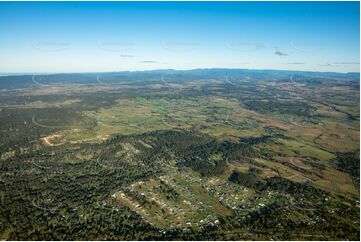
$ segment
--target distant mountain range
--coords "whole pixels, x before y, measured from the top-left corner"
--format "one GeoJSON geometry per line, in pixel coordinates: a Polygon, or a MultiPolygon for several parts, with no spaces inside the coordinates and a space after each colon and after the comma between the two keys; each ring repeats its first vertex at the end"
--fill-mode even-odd
{"type": "Polygon", "coordinates": [[[296,78],[319,79],[333,79],[359,81],[360,77],[360,73],[313,72],[309,71],[268,70],[237,69],[217,68],[209,68],[205,69],[180,70],[168,69],[163,69],[143,71],[131,71],[109,72],[79,73],[36,73],[32,74],[28,73],[2,73],[0,77],[0,89],[27,87],[31,85],[42,83],[53,84],[64,84],[68,83],[85,84],[94,84],[99,83],[98,77],[105,78],[111,82],[119,83],[124,81],[128,82],[139,81],[155,81],[163,77],[169,80],[179,82],[185,81],[190,79],[197,80],[215,79],[224,80],[227,78],[236,79],[241,79],[251,81],[256,81],[268,79],[270,80],[287,81],[292,77],[296,78]]]}

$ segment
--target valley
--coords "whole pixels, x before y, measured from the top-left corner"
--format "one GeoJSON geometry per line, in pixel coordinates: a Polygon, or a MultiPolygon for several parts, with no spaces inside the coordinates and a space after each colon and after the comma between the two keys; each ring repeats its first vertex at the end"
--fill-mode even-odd
{"type": "Polygon", "coordinates": [[[0,236],[6,240],[169,240],[357,240],[359,236],[359,141],[359,74],[277,71],[264,71],[232,69],[197,69],[188,71],[163,70],[138,72],[4,76],[0,76],[0,236]]]}

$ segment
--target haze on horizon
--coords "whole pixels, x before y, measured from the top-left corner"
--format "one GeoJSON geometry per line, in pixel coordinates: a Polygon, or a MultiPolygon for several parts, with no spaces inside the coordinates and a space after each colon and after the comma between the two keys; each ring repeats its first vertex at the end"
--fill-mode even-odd
{"type": "Polygon", "coordinates": [[[214,68],[232,68],[347,72],[359,72],[360,42],[359,2],[50,2],[0,2],[0,31],[2,36],[0,40],[0,73],[27,72],[97,72],[135,70],[214,68]]]}

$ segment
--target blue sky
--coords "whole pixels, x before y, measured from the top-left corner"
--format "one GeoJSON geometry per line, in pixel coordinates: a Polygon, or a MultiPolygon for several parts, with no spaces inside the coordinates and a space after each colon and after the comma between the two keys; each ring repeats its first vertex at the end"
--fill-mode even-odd
{"type": "Polygon", "coordinates": [[[359,2],[87,2],[40,2],[36,3],[26,2],[0,2],[0,72],[86,72],[159,69],[171,68],[176,69],[208,68],[215,67],[258,69],[309,70],[314,71],[359,72],[360,35],[359,2]]]}

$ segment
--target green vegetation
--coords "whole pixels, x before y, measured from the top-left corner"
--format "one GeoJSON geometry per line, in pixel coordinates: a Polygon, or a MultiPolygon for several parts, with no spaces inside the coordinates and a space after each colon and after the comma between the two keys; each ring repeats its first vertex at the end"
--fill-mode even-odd
{"type": "Polygon", "coordinates": [[[360,179],[360,162],[359,151],[358,153],[354,153],[348,152],[350,153],[337,153],[337,164],[339,169],[348,173],[359,183],[360,179]]]}
{"type": "Polygon", "coordinates": [[[259,176],[258,177],[256,173],[255,175],[254,169],[252,172],[251,168],[248,173],[243,173],[235,171],[233,171],[229,178],[229,181],[231,181],[246,187],[251,188],[255,188],[261,185],[262,181],[259,176]]]}
{"type": "Polygon", "coordinates": [[[31,76],[0,77],[0,237],[7,240],[272,240],[358,240],[360,236],[359,224],[359,77],[351,74],[332,74],[297,73],[297,84],[289,81],[290,72],[267,72],[216,69],[187,71],[106,73],[99,83],[95,74],[43,75],[40,80],[43,85],[34,83],[31,76]]]}

